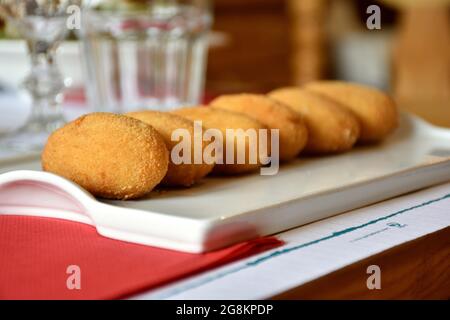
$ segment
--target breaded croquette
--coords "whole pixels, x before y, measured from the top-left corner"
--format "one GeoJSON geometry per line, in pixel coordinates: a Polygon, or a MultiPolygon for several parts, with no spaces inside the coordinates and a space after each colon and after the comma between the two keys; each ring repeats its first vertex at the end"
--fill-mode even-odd
{"type": "Polygon", "coordinates": [[[360,130],[360,125],[355,115],[337,102],[319,94],[295,87],[288,87],[275,90],[269,93],[269,96],[284,103],[303,116],[309,133],[307,144],[305,148],[305,152],[311,154],[322,154],[342,152],[346,151],[352,148],[359,136],[360,130]]]}
{"type": "MultiPolygon", "coordinates": [[[[194,123],[190,120],[174,114],[156,111],[144,110],[146,111],[140,111],[128,113],[126,115],[137,119],[149,124],[159,132],[163,138],[169,151],[171,151],[180,141],[172,141],[172,135],[176,129],[186,129],[191,137],[194,138],[194,123]]],[[[191,160],[187,163],[176,164],[170,159],[168,171],[161,183],[162,185],[171,186],[190,186],[211,172],[215,164],[208,164],[204,162],[196,164],[194,162],[194,144],[191,140],[191,160]]],[[[203,148],[199,151],[203,153],[203,149],[206,147],[207,143],[202,140],[203,148]]]]}
{"type": "MultiPolygon", "coordinates": [[[[227,141],[226,134],[227,129],[241,129],[245,131],[248,129],[254,129],[257,131],[268,128],[256,120],[241,114],[221,109],[201,106],[178,109],[171,112],[194,121],[201,121],[205,129],[217,129],[222,133],[223,139],[223,152],[222,163],[217,162],[212,172],[219,174],[224,174],[228,175],[244,173],[256,170],[261,167],[266,159],[262,159],[258,151],[255,163],[251,162],[249,157],[250,141],[246,138],[243,143],[241,139],[234,137],[234,156],[233,163],[228,163],[226,158],[227,150],[226,146],[231,145],[231,141],[227,141]],[[243,163],[238,163],[237,159],[239,155],[244,159],[243,163]],[[239,154],[239,150],[243,150],[246,155],[239,154]]],[[[261,143],[267,143],[266,147],[269,155],[270,151],[270,141],[259,141],[258,134],[254,143],[257,151],[261,143]]],[[[270,134],[267,135],[270,139],[270,134]]]]}
{"type": "Polygon", "coordinates": [[[169,154],[163,139],[159,133],[151,126],[139,120],[124,116],[107,113],[94,113],[80,117],[52,133],[49,138],[42,154],[42,166],[45,171],[57,174],[75,182],[96,196],[111,199],[130,199],[140,197],[148,193],[163,179],[167,172],[169,160],[169,154]]]}
{"type": "Polygon", "coordinates": [[[340,103],[344,106],[349,108],[357,117],[361,126],[361,133],[359,141],[364,142],[376,142],[382,140],[398,126],[398,114],[395,102],[388,95],[377,89],[358,84],[339,81],[319,81],[306,84],[305,89],[324,95],[340,103]]]}
{"type": "Polygon", "coordinates": [[[307,139],[307,131],[301,115],[297,113],[284,104],[279,102],[264,95],[256,94],[236,94],[232,95],[223,95],[213,100],[210,104],[211,106],[244,114],[259,121],[271,129],[279,129],[279,156],[281,161],[287,161],[296,157],[305,146],[307,139]]]}

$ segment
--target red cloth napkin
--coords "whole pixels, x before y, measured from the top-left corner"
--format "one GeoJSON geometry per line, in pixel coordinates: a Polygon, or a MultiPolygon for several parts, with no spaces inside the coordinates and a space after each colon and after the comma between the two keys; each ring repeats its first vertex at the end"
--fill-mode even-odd
{"type": "Polygon", "coordinates": [[[109,299],[122,298],[201,271],[281,245],[281,241],[273,237],[260,238],[206,254],[191,254],[117,241],[100,236],[92,226],[63,220],[35,217],[13,216],[0,216],[0,299],[109,299]],[[80,290],[67,288],[67,281],[70,276],[72,285],[78,283],[82,286],[80,290]],[[73,269],[66,270],[72,265],[78,266],[80,273],[73,269]]]}

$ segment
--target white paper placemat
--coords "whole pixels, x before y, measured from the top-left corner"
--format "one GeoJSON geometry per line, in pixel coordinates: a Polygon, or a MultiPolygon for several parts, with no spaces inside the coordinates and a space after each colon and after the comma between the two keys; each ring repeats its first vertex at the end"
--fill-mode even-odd
{"type": "Polygon", "coordinates": [[[138,295],[132,298],[139,299],[264,299],[288,290],[398,245],[450,226],[450,182],[442,185],[434,187],[352,211],[279,234],[280,238],[287,242],[284,246],[178,282],[165,287],[138,295]]]}

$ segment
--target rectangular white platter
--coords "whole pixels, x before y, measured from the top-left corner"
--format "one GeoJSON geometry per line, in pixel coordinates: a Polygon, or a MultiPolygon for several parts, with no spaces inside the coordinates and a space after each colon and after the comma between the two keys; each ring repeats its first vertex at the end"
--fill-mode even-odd
{"type": "Polygon", "coordinates": [[[213,250],[238,242],[260,236],[272,234],[405,193],[436,184],[450,181],[450,130],[434,127],[412,116],[403,115],[399,129],[382,144],[356,148],[348,153],[323,157],[302,157],[288,164],[282,165],[278,174],[273,176],[262,176],[257,173],[236,177],[208,177],[192,188],[184,189],[156,190],[144,199],[132,201],[113,201],[97,200],[78,186],[60,177],[40,171],[39,159],[35,157],[0,161],[0,214],[34,215],[67,219],[94,225],[100,234],[111,238],[148,245],[194,253],[200,253],[213,250]]]}

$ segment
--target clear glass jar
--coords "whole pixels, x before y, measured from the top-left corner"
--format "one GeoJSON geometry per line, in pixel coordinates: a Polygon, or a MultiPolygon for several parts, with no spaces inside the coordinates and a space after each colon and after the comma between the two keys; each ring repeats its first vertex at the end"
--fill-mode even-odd
{"type": "Polygon", "coordinates": [[[203,94],[207,52],[207,38],[212,22],[209,0],[169,0],[127,1],[101,0],[90,2],[90,5],[84,8],[82,30],[86,75],[86,90],[89,103],[94,110],[114,112],[123,112],[138,109],[166,110],[185,105],[194,105],[200,103],[203,94]]]}

